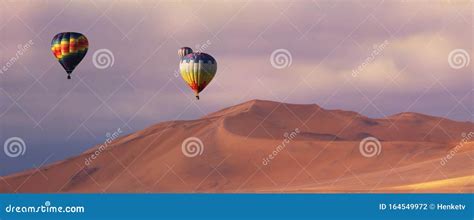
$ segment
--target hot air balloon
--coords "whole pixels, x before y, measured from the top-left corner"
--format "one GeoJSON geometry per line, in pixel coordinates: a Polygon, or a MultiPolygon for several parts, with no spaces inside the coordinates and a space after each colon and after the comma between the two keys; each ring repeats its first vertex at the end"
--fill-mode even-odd
{"type": "Polygon", "coordinates": [[[178,54],[181,60],[184,56],[185,56],[191,53],[193,53],[193,50],[191,48],[187,47],[183,47],[178,50],[178,54]]]}
{"type": "Polygon", "coordinates": [[[64,33],[59,33],[52,38],[51,48],[54,55],[66,71],[68,75],[67,79],[71,79],[70,75],[76,67],[86,55],[88,48],[88,40],[83,34],[74,32],[62,32],[64,33]]]}
{"type": "Polygon", "coordinates": [[[199,100],[199,94],[210,82],[216,74],[217,66],[216,60],[210,55],[205,53],[191,53],[182,58],[180,62],[180,71],[181,75],[184,80],[191,88],[195,93],[196,98],[199,100]]]}

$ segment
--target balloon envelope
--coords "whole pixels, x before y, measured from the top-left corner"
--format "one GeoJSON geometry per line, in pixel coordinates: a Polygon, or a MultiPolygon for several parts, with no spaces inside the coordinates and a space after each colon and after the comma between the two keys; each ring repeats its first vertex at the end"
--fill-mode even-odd
{"type": "Polygon", "coordinates": [[[215,75],[217,70],[217,64],[215,59],[211,55],[204,53],[191,53],[182,58],[180,62],[180,71],[181,75],[184,80],[191,88],[195,93],[197,99],[199,99],[199,93],[208,85],[215,75]]]}
{"type": "Polygon", "coordinates": [[[191,48],[187,47],[183,47],[178,50],[178,55],[181,59],[182,58],[187,55],[194,52],[193,51],[191,48]]]}
{"type": "Polygon", "coordinates": [[[51,49],[54,55],[58,60],[68,74],[68,79],[70,79],[70,75],[76,67],[82,60],[86,54],[88,49],[88,40],[83,34],[74,32],[63,32],[58,34],[53,37],[51,44],[51,49]]]}

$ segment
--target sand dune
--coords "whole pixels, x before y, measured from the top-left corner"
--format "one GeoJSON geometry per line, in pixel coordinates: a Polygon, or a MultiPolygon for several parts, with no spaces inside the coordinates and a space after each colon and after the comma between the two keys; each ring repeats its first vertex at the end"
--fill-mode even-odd
{"type": "Polygon", "coordinates": [[[84,161],[97,151],[96,147],[80,155],[42,168],[4,177],[0,184],[0,192],[472,192],[474,186],[473,173],[474,143],[467,136],[474,128],[473,122],[462,122],[414,113],[402,113],[382,119],[371,119],[355,112],[336,110],[327,110],[315,105],[305,105],[285,104],[267,101],[254,100],[213,113],[197,120],[164,122],[118,139],[87,165],[84,161]],[[367,137],[376,137],[381,143],[380,154],[370,157],[363,156],[359,148],[360,141],[367,137]],[[202,142],[203,154],[188,158],[182,151],[182,142],[189,137],[198,137],[202,142]],[[441,160],[451,154],[450,159],[441,160]]]}

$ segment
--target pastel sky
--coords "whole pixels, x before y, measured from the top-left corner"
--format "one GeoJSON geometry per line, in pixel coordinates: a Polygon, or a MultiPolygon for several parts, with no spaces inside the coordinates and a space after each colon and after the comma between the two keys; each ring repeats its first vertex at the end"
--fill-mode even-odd
{"type": "Polygon", "coordinates": [[[1,0],[0,5],[0,67],[9,66],[0,76],[0,144],[10,137],[21,137],[26,143],[26,155],[12,158],[0,153],[0,175],[40,166],[81,152],[106,140],[106,133],[112,133],[119,128],[129,133],[163,121],[195,119],[214,111],[253,99],[261,99],[292,103],[315,103],[325,108],[351,110],[371,117],[382,118],[401,112],[418,112],[463,121],[473,121],[474,104],[473,85],[473,1],[355,1],[105,1],[93,1],[1,0]],[[201,94],[201,100],[196,101],[192,92],[177,74],[178,67],[177,49],[183,46],[199,49],[214,56],[218,63],[217,76],[201,94]],[[81,32],[88,37],[90,43],[88,54],[72,75],[73,80],[67,80],[64,71],[51,52],[50,43],[54,34],[65,31],[81,32]],[[94,67],[93,54],[100,49],[107,49],[113,53],[114,65],[104,69],[94,67]],[[285,49],[287,61],[275,68],[271,61],[272,53],[279,49],[285,49]],[[18,45],[30,45],[13,64],[8,62],[18,54],[18,45]]]}

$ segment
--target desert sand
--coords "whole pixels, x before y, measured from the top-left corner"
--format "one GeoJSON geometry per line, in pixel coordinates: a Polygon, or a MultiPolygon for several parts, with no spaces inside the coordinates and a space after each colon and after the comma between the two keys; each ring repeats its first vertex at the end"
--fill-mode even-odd
{"type": "Polygon", "coordinates": [[[211,114],[197,120],[164,122],[126,136],[118,138],[86,166],[85,160],[97,151],[97,145],[81,155],[39,168],[3,177],[0,183],[0,192],[152,192],[224,192],[228,193],[259,192],[269,193],[276,192],[316,192],[320,193],[343,192],[406,192],[410,193],[429,192],[449,192],[472,193],[474,186],[473,176],[474,142],[467,134],[474,131],[474,123],[457,121],[415,113],[402,113],[381,119],[373,119],[351,111],[327,110],[315,105],[287,104],[269,101],[253,100],[211,114]],[[362,154],[359,147],[361,140],[367,137],[376,137],[380,142],[379,154],[369,157],[362,154]],[[183,153],[182,144],[189,137],[200,138],[202,153],[190,158],[183,153]]]}

